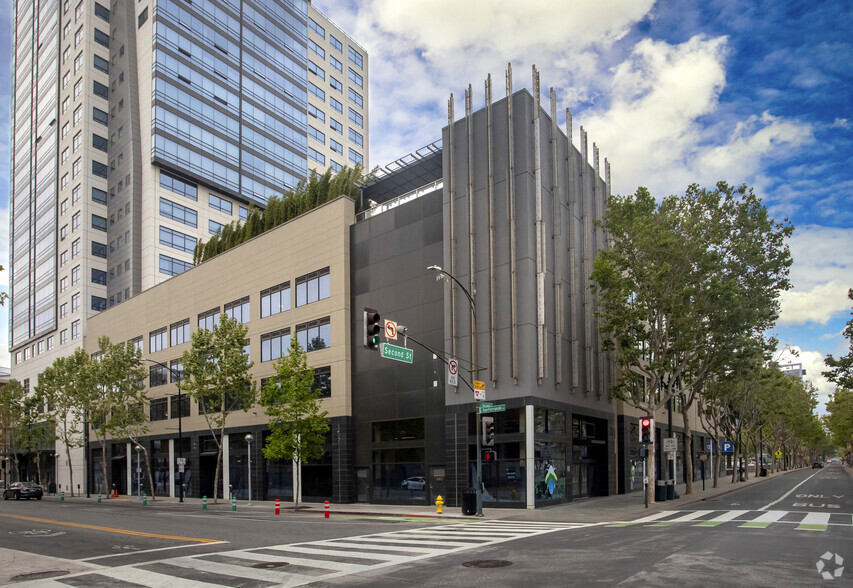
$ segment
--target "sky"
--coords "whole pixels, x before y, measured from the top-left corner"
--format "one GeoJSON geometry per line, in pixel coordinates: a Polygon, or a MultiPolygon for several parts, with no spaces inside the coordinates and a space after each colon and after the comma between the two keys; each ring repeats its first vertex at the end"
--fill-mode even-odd
{"type": "MultiPolygon", "coordinates": [[[[447,119],[447,102],[452,92],[458,117],[464,112],[464,90],[472,84],[475,109],[483,106],[485,77],[492,74],[495,101],[503,97],[506,65],[512,63],[514,88],[532,88],[531,65],[539,69],[544,105],[551,87],[556,90],[559,114],[571,109],[576,143],[581,124],[611,164],[613,193],[628,194],[643,186],[659,197],[681,193],[692,183],[710,187],[720,180],[753,187],[776,220],[789,219],[797,229],[790,241],[793,289],[782,294],[780,318],[773,333],[781,342],[780,360],[801,363],[819,392],[819,412],[834,388],[820,375],[826,353],[845,354],[849,347],[841,332],[851,313],[846,291],[853,286],[853,40],[853,3],[846,0],[659,0],[357,0],[314,0],[315,5],[365,48],[369,56],[370,165],[384,165],[440,138],[447,119]]],[[[0,264],[8,267],[9,70],[3,67],[0,82],[0,264]]],[[[10,63],[10,6],[5,2],[0,14],[0,61],[10,63]]],[[[0,365],[8,365],[6,313],[0,310],[0,365]]],[[[8,272],[0,273],[0,288],[7,290],[8,272]]]]}

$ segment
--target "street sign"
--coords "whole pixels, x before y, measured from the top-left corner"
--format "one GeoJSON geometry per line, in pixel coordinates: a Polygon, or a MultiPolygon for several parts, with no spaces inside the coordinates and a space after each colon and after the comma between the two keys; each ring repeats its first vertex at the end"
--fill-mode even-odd
{"type": "Polygon", "coordinates": [[[449,359],[447,367],[447,384],[451,386],[458,386],[458,361],[455,359],[449,359]]]}
{"type": "Polygon", "coordinates": [[[782,458],[782,454],[781,450],[777,450],[775,453],[775,455],[776,459],[780,459],[782,458]]]}
{"type": "Polygon", "coordinates": [[[496,404],[480,403],[480,413],[483,414],[502,412],[506,410],[506,404],[496,404]]]}
{"type": "Polygon", "coordinates": [[[721,453],[726,454],[730,454],[734,453],[734,446],[733,442],[729,441],[723,441],[721,444],[721,453]]]}
{"type": "Polygon", "coordinates": [[[178,458],[176,458],[176,464],[179,465],[186,465],[186,458],[180,457],[178,458]]]}
{"type": "Polygon", "coordinates": [[[401,347],[386,343],[380,343],[380,354],[382,358],[384,358],[399,361],[410,364],[413,363],[413,350],[405,347],[401,347]]]}
{"type": "Polygon", "coordinates": [[[485,382],[481,381],[477,381],[475,380],[473,384],[474,390],[474,394],[475,400],[481,400],[481,401],[486,399],[485,388],[485,382]]]}
{"type": "Polygon", "coordinates": [[[675,453],[677,450],[677,441],[675,437],[671,438],[663,438],[663,451],[669,453],[675,453]]]}
{"type": "Polygon", "coordinates": [[[396,340],[397,336],[397,323],[393,321],[386,319],[384,323],[384,328],[386,339],[396,340]]]}

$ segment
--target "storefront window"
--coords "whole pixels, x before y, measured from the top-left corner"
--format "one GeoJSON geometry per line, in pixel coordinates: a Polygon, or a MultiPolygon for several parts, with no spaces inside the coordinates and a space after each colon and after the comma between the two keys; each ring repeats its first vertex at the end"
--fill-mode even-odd
{"type": "Polygon", "coordinates": [[[401,449],[386,449],[373,451],[373,498],[381,500],[394,500],[409,499],[424,500],[427,495],[427,483],[425,463],[425,448],[403,448],[401,449]]]}
{"type": "Polygon", "coordinates": [[[538,441],[534,443],[535,451],[535,462],[534,483],[535,499],[539,502],[566,498],[567,473],[566,466],[566,447],[564,443],[551,443],[538,441]]]}

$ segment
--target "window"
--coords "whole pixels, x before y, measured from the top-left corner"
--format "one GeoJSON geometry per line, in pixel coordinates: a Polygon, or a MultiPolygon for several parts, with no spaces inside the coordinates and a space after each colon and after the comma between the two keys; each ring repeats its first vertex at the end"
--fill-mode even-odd
{"type": "Polygon", "coordinates": [[[107,248],[105,244],[100,243],[93,241],[91,243],[91,254],[95,257],[103,258],[106,259],[107,255],[107,248]]]}
{"type": "Polygon", "coordinates": [[[313,105],[309,104],[308,107],[308,114],[313,117],[317,119],[321,122],[325,122],[325,113],[313,105]]]}
{"type": "Polygon", "coordinates": [[[81,212],[79,211],[72,216],[72,232],[76,232],[79,228],[80,226],[80,222],[81,212]]]}
{"type": "Polygon", "coordinates": [[[342,82],[341,82],[334,77],[330,75],[329,78],[329,85],[334,89],[340,92],[343,92],[343,86],[342,82]]]}
{"type": "Polygon", "coordinates": [[[273,361],[283,356],[287,356],[289,351],[290,335],[290,329],[288,328],[261,335],[261,362],[273,361]]]}
{"type": "Polygon", "coordinates": [[[64,267],[68,262],[68,250],[64,251],[60,254],[60,267],[64,267]]]}
{"type": "Polygon", "coordinates": [[[95,1],[94,6],[95,10],[94,11],[96,16],[102,19],[108,23],[110,19],[110,13],[109,9],[95,1]]]}
{"type": "Polygon", "coordinates": [[[308,156],[310,159],[323,166],[325,166],[325,156],[316,150],[308,146],[308,156]]]}
{"type": "Polygon", "coordinates": [[[109,35],[103,32],[96,28],[94,30],[94,41],[99,44],[109,49],[109,39],[110,41],[109,35]]]}
{"type": "Polygon", "coordinates": [[[107,205],[107,195],[106,191],[93,187],[92,190],[92,201],[100,204],[107,205]]]}
{"type": "Polygon", "coordinates": [[[160,171],[160,186],[174,192],[182,195],[193,200],[197,200],[197,187],[194,183],[187,182],[165,171],[160,171]]]}
{"type": "Polygon", "coordinates": [[[73,138],[72,143],[72,149],[75,153],[82,145],[82,131],[76,134],[73,138]]]}
{"type": "Polygon", "coordinates": [[[324,59],[325,59],[325,50],[321,47],[315,42],[309,38],[308,42],[308,46],[315,54],[324,59]]]}
{"type": "Polygon", "coordinates": [[[71,338],[72,340],[80,337],[80,319],[71,322],[71,338]]]}
{"type": "Polygon", "coordinates": [[[343,135],[343,126],[340,122],[333,118],[330,118],[330,126],[333,130],[339,134],[343,135]]]}
{"type": "Polygon", "coordinates": [[[261,318],[263,318],[289,310],[291,305],[290,292],[290,281],[283,283],[261,291],[261,318]]]}
{"type": "Polygon", "coordinates": [[[140,27],[147,21],[148,17],[148,7],[147,7],[139,14],[138,19],[138,28],[142,28],[140,27]]]}
{"type": "Polygon", "coordinates": [[[198,315],[198,325],[199,329],[212,329],[214,326],[219,324],[220,309],[218,307],[207,311],[198,315]]]}
{"type": "Polygon", "coordinates": [[[68,331],[63,329],[60,333],[60,344],[63,344],[67,342],[68,338],[68,331]]]}
{"type": "Polygon", "coordinates": [[[296,333],[297,341],[303,350],[307,352],[328,348],[331,342],[330,331],[330,319],[326,316],[325,318],[296,326],[296,333]]]}
{"type": "Polygon", "coordinates": [[[157,398],[151,400],[149,405],[150,417],[150,421],[167,420],[167,414],[168,398],[157,398]]]}
{"type": "Polygon", "coordinates": [[[82,92],[83,85],[83,81],[82,78],[75,83],[73,91],[73,97],[75,100],[79,97],[82,92]]]}
{"type": "Polygon", "coordinates": [[[70,72],[67,72],[63,75],[62,80],[62,86],[63,88],[67,87],[68,84],[70,80],[70,72]]]}
{"type": "Polygon", "coordinates": [[[329,165],[330,168],[336,173],[342,171],[343,167],[341,164],[333,160],[330,160],[329,165]]]}
{"type": "Polygon", "coordinates": [[[104,125],[108,125],[109,118],[108,113],[97,108],[93,106],[93,112],[92,116],[94,121],[104,125]]]}
{"type": "Polygon", "coordinates": [[[343,66],[342,62],[337,59],[333,56],[330,56],[330,63],[338,72],[343,73],[343,66]]]}
{"type": "Polygon", "coordinates": [[[349,58],[355,65],[361,69],[363,69],[363,58],[361,54],[352,47],[348,47],[348,54],[349,58]]]}
{"type": "Polygon", "coordinates": [[[81,185],[77,184],[72,191],[72,205],[76,205],[79,201],[80,195],[80,191],[81,185]]]}
{"type": "Polygon", "coordinates": [[[80,278],[80,266],[78,265],[73,268],[71,272],[71,285],[74,286],[79,284],[80,278]]]}
{"type": "Polygon", "coordinates": [[[235,319],[239,322],[244,324],[250,322],[250,305],[249,298],[248,296],[238,300],[225,304],[224,311],[227,316],[235,319]]]}
{"type": "Polygon", "coordinates": [[[309,93],[313,95],[322,101],[325,101],[325,92],[312,83],[308,81],[308,89],[309,93]]]}
{"type": "Polygon", "coordinates": [[[349,120],[359,126],[359,127],[363,128],[363,116],[352,108],[349,108],[348,113],[349,111],[349,120]]]}
{"type": "Polygon", "coordinates": [[[92,163],[92,171],[93,175],[103,178],[107,178],[108,172],[108,168],[106,164],[93,160],[92,163]]]}
{"type": "Polygon", "coordinates": [[[101,311],[106,310],[107,306],[107,302],[106,298],[95,296],[91,296],[91,309],[95,311],[101,311]]]}
{"type": "Polygon", "coordinates": [[[105,138],[93,133],[92,138],[92,145],[94,149],[100,150],[107,153],[108,147],[108,140],[105,138]]]}
{"type": "Polygon", "coordinates": [[[193,253],[195,249],[197,242],[196,238],[160,225],[159,232],[159,243],[171,247],[184,252],[193,253]]]}
{"type": "Polygon", "coordinates": [[[61,293],[68,289],[68,277],[64,277],[60,279],[60,281],[59,288],[61,293]]]}
{"type": "Polygon", "coordinates": [[[69,123],[65,123],[62,127],[61,132],[61,139],[65,139],[67,136],[69,132],[70,127],[69,123]]]}
{"type": "Polygon", "coordinates": [[[103,217],[96,215],[92,214],[92,228],[98,230],[106,232],[107,230],[107,219],[103,217]]]}
{"type": "Polygon", "coordinates": [[[83,105],[79,106],[74,110],[72,122],[75,127],[82,119],[82,106],[83,105]]]}
{"type": "Polygon", "coordinates": [[[296,305],[297,307],[330,297],[330,272],[328,267],[300,277],[296,279],[296,305]]]}
{"type": "Polygon", "coordinates": [[[246,221],[248,218],[249,212],[247,208],[240,206],[239,209],[239,217],[241,221],[246,221]]]}
{"type": "Polygon", "coordinates": [[[359,146],[363,146],[363,136],[352,128],[348,129],[349,140],[359,146]]]}
{"type": "Polygon", "coordinates": [[[165,349],[169,347],[168,332],[166,326],[149,333],[149,353],[153,353],[165,349]]]}
{"type": "Polygon", "coordinates": [[[92,283],[97,284],[106,285],[107,280],[106,279],[107,275],[105,271],[94,268],[92,268],[91,273],[91,279],[92,283]]]}
{"type": "Polygon", "coordinates": [[[180,322],[170,325],[170,336],[171,346],[179,345],[188,342],[190,339],[190,323],[188,318],[180,322]]]}
{"type": "Polygon", "coordinates": [[[47,350],[50,350],[54,348],[54,340],[53,336],[51,336],[47,338],[47,350]]]}
{"type": "Polygon", "coordinates": [[[308,132],[309,137],[314,139],[321,143],[325,144],[325,134],[312,126],[309,125],[308,132]]]}
{"type": "Polygon", "coordinates": [[[69,148],[64,148],[61,154],[61,164],[65,164],[67,161],[69,157],[69,148]]]}
{"type": "Polygon", "coordinates": [[[83,61],[83,53],[81,52],[75,58],[73,71],[75,75],[77,74],[82,67],[83,61]]]}
{"type": "Polygon", "coordinates": [[[159,271],[164,274],[174,276],[182,273],[192,268],[194,264],[184,261],[160,254],[159,259],[159,271]]]}
{"type": "Polygon", "coordinates": [[[319,77],[321,80],[325,80],[325,71],[320,67],[310,60],[308,62],[308,71],[319,77]]]}
{"type": "Polygon", "coordinates": [[[83,39],[84,31],[84,27],[81,25],[77,30],[75,33],[74,41],[74,45],[75,49],[79,46],[83,39]]]}
{"type": "Polygon", "coordinates": [[[363,88],[363,77],[352,69],[353,68],[348,68],[348,77],[350,81],[351,81],[361,88],[363,88]]]}
{"type": "Polygon", "coordinates": [[[160,198],[160,215],[175,221],[197,229],[197,212],[191,209],[170,201],[164,198],[160,198]]]}
{"type": "Polygon", "coordinates": [[[359,93],[354,90],[350,88],[348,92],[349,99],[359,106],[359,107],[363,107],[363,97],[359,93]]]}
{"type": "Polygon", "coordinates": [[[329,38],[330,44],[331,44],[333,48],[340,52],[342,52],[343,47],[342,43],[338,40],[332,35],[330,33],[329,38]]]}
{"type": "Polygon", "coordinates": [[[137,350],[141,353],[143,352],[143,338],[142,336],[138,336],[130,341],[134,345],[134,349],[137,350]]]}
{"type": "Polygon", "coordinates": [[[224,213],[228,215],[232,215],[232,204],[231,202],[213,194],[209,194],[209,205],[211,209],[217,210],[224,213]]]}
{"type": "Polygon", "coordinates": [[[78,158],[72,165],[72,178],[77,178],[81,172],[82,170],[82,163],[80,158],[78,158]]]}
{"type": "MultiPolygon", "coordinates": [[[[183,393],[180,397],[180,417],[185,418],[190,416],[190,397],[183,393]]],[[[170,410],[171,418],[178,418],[179,406],[178,400],[179,398],[176,394],[170,397],[170,410]]]]}
{"type": "Polygon", "coordinates": [[[323,38],[325,38],[325,32],[324,28],[317,23],[311,18],[309,16],[308,21],[308,28],[313,31],[318,35],[323,38]]]}
{"type": "Polygon", "coordinates": [[[224,229],[224,225],[216,222],[212,220],[209,220],[209,233],[214,235],[220,233],[224,229]]]}
{"type": "Polygon", "coordinates": [[[149,367],[149,388],[164,385],[168,383],[168,370],[165,366],[155,365],[149,367]]]}
{"type": "Polygon", "coordinates": [[[105,73],[109,73],[109,61],[97,55],[93,55],[93,64],[95,68],[105,73]]]}
{"type": "Polygon", "coordinates": [[[331,396],[331,370],[330,366],[323,366],[314,369],[314,382],[313,380],[312,390],[322,398],[327,398],[331,396]]]}
{"type": "Polygon", "coordinates": [[[343,145],[337,141],[333,139],[330,138],[330,146],[331,150],[340,154],[343,155],[343,145]]]}
{"type": "Polygon", "coordinates": [[[68,312],[68,307],[67,303],[65,303],[60,305],[60,318],[64,318],[67,316],[68,312]]]}
{"type": "Polygon", "coordinates": [[[63,115],[67,110],[70,104],[70,97],[66,97],[63,101],[61,111],[63,115]]]}
{"type": "Polygon", "coordinates": [[[81,241],[78,237],[72,244],[71,249],[71,253],[72,259],[73,259],[77,258],[80,254],[80,245],[81,241]]]}
{"type": "Polygon", "coordinates": [[[363,166],[364,162],[363,156],[358,152],[351,148],[350,147],[348,154],[349,161],[355,164],[363,166]]]}
{"type": "Polygon", "coordinates": [[[108,87],[96,81],[93,81],[93,92],[95,95],[104,99],[108,99],[108,87]]]}

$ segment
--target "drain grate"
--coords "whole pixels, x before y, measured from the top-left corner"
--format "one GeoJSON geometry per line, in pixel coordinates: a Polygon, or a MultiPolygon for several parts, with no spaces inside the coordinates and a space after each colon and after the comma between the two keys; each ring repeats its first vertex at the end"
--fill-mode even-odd
{"type": "Polygon", "coordinates": [[[62,576],[66,575],[70,573],[68,570],[47,570],[43,571],[26,573],[17,575],[11,578],[11,582],[20,582],[45,579],[62,576]]]}
{"type": "Polygon", "coordinates": [[[466,567],[483,569],[500,568],[512,565],[512,562],[504,560],[474,560],[472,561],[464,562],[462,565],[466,567]]]}
{"type": "Polygon", "coordinates": [[[271,569],[275,568],[282,567],[289,565],[289,562],[262,562],[250,566],[257,569],[271,569]]]}

